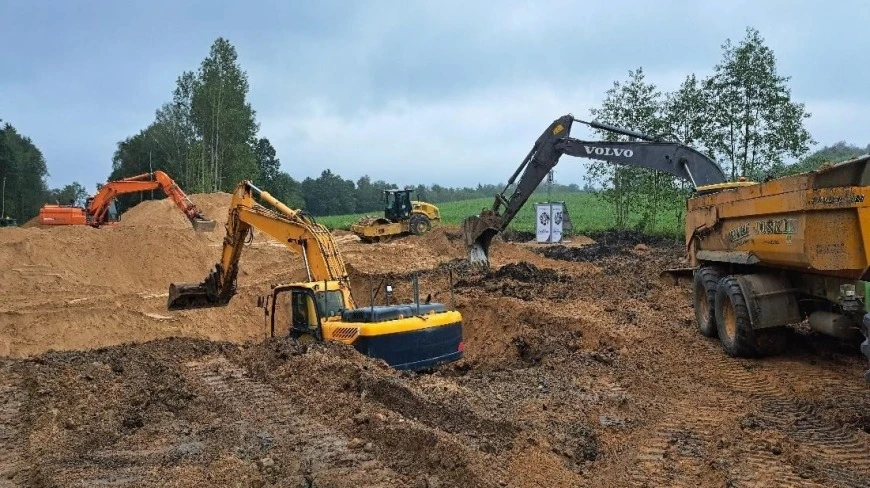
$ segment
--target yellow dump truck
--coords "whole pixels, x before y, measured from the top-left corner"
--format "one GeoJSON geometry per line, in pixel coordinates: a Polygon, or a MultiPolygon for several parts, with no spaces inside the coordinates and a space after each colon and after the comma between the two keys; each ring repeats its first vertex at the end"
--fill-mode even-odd
{"type": "MultiPolygon", "coordinates": [[[[807,173],[764,182],[728,181],[720,167],[707,156],[677,141],[660,136],[652,136],[596,122],[585,122],[567,114],[555,120],[541,135],[491,205],[463,222],[462,231],[471,264],[488,266],[488,250],[493,237],[505,229],[551,169],[566,155],[667,172],[687,181],[695,191],[687,201],[686,242],[691,268],[664,271],[667,277],[692,277],[696,320],[701,333],[709,337],[718,336],[726,352],[733,356],[753,356],[765,353],[780,328],[806,320],[815,331],[857,343],[870,335],[870,285],[870,187],[870,155],[807,173]],[[593,128],[629,137],[629,141],[585,141],[569,136],[573,122],[584,124],[593,128]]],[[[870,359],[870,338],[861,344],[861,351],[870,359]]],[[[870,382],[870,371],[864,376],[870,382]]]]}
{"type": "MultiPolygon", "coordinates": [[[[693,272],[694,307],[699,330],[707,336],[718,336],[727,352],[735,356],[752,356],[760,353],[766,332],[807,319],[810,327],[818,332],[848,340],[870,337],[870,318],[867,314],[870,289],[870,221],[870,156],[864,156],[812,172],[760,183],[727,183],[697,188],[697,195],[687,201],[686,243],[693,272]]],[[[870,343],[866,339],[860,348],[870,359],[870,343]]]]}

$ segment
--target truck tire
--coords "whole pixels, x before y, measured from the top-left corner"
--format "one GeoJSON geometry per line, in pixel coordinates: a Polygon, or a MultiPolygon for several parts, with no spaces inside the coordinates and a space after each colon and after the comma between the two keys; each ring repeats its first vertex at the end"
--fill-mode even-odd
{"type": "Polygon", "coordinates": [[[412,234],[417,235],[421,235],[427,232],[431,229],[431,223],[429,219],[426,215],[420,214],[415,214],[411,216],[409,224],[409,228],[412,234]]]}
{"type": "Polygon", "coordinates": [[[759,349],[755,331],[752,326],[747,303],[742,290],[734,276],[725,276],[718,282],[715,303],[716,324],[719,338],[726,353],[733,357],[755,357],[759,355],[759,349]]]}
{"type": "Polygon", "coordinates": [[[693,299],[696,323],[700,332],[703,336],[712,338],[717,336],[718,332],[716,324],[715,301],[717,291],[718,283],[721,278],[721,274],[718,269],[711,267],[700,267],[695,271],[693,282],[693,299]]]}

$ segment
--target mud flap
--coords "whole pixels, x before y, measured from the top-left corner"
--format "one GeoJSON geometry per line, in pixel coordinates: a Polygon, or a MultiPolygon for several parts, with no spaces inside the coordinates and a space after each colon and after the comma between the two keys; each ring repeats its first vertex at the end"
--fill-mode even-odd
{"type": "MultiPolygon", "coordinates": [[[[866,338],[861,345],[861,351],[870,362],[870,314],[866,314],[863,319],[863,323],[862,332],[866,338]]],[[[865,371],[865,381],[870,384],[870,370],[865,371]]]]}
{"type": "Polygon", "coordinates": [[[801,322],[801,317],[797,300],[787,280],[773,275],[763,273],[759,274],[741,275],[737,276],[737,282],[741,289],[746,301],[751,323],[753,329],[759,329],[777,327],[801,322]]]}

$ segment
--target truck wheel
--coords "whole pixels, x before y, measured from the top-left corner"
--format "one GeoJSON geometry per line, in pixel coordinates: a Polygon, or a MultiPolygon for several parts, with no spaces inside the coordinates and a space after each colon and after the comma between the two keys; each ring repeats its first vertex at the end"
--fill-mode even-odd
{"type": "Polygon", "coordinates": [[[752,327],[746,300],[735,276],[726,276],[719,281],[716,294],[715,305],[716,324],[719,338],[725,351],[732,357],[756,357],[759,353],[755,332],[752,327]]]}
{"type": "Polygon", "coordinates": [[[411,216],[409,226],[411,233],[417,235],[421,235],[427,232],[431,229],[431,223],[428,217],[424,215],[420,214],[416,214],[411,216]]]}
{"type": "Polygon", "coordinates": [[[715,301],[718,284],[721,277],[719,270],[711,267],[701,267],[694,273],[693,287],[694,309],[695,313],[696,323],[702,335],[709,337],[716,337],[718,332],[716,324],[715,307],[715,301]]]}

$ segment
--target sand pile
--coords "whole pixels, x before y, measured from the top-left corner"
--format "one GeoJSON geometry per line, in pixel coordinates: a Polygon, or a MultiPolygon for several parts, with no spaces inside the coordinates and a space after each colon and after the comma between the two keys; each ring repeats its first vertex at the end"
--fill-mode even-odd
{"type": "Polygon", "coordinates": [[[62,226],[8,229],[0,235],[0,292],[5,297],[0,309],[0,355],[20,356],[43,352],[49,349],[80,349],[177,335],[242,341],[263,338],[262,316],[256,313],[256,296],[268,290],[268,283],[297,280],[304,276],[302,263],[284,247],[259,234],[246,248],[241,264],[239,295],[226,307],[221,309],[167,313],[165,306],[169,284],[173,282],[200,282],[220,258],[229,194],[190,196],[204,212],[219,222],[214,233],[195,232],[189,222],[173,203],[167,199],[143,202],[125,213],[120,224],[95,229],[87,226],[62,226]]]}
{"type": "Polygon", "coordinates": [[[360,241],[358,237],[348,232],[336,232],[338,243],[346,260],[357,270],[362,273],[406,272],[431,269],[451,260],[465,257],[465,252],[461,241],[450,229],[442,226],[421,236],[411,235],[385,243],[367,244],[360,241]]]}
{"type": "MultiPolygon", "coordinates": [[[[181,230],[192,226],[185,216],[171,200],[164,198],[164,199],[144,201],[129,209],[121,215],[121,221],[126,226],[157,228],[171,228],[181,230]]],[[[214,232],[223,235],[228,209],[231,199],[231,193],[189,194],[190,198],[206,217],[217,222],[214,232]]]]}

